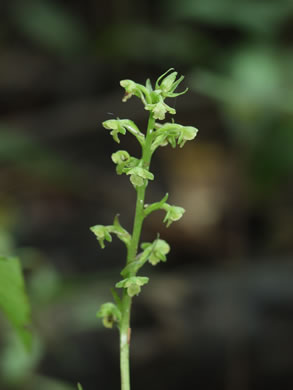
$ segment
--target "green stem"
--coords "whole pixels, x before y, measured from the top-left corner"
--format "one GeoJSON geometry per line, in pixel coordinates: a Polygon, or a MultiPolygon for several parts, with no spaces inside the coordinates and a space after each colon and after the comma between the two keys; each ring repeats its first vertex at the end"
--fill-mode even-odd
{"type": "Polygon", "coordinates": [[[122,317],[120,325],[120,360],[121,382],[121,390],[130,390],[130,380],[129,357],[130,335],[130,319],[131,301],[131,297],[129,297],[125,289],[123,293],[122,306],[122,317]]]}
{"type": "MultiPolygon", "coordinates": [[[[132,298],[128,296],[127,291],[124,289],[122,300],[122,316],[120,324],[120,360],[121,382],[121,390],[130,390],[130,381],[129,358],[130,336],[130,318],[132,298]]],[[[133,227],[132,238],[128,248],[127,259],[127,264],[135,260],[139,243],[143,221],[145,217],[144,210],[144,206],[145,194],[147,186],[147,180],[145,185],[137,188],[137,194],[136,207],[133,227]]],[[[145,141],[144,145],[142,147],[142,163],[144,168],[148,169],[150,165],[152,154],[151,147],[153,130],[155,121],[150,113],[145,141]]],[[[128,276],[134,276],[133,274],[128,276]]]]}

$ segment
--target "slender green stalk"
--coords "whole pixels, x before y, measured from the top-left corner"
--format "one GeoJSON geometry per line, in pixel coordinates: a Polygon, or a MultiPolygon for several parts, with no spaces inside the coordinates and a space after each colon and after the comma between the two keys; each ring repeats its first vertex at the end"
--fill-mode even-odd
{"type": "MultiPolygon", "coordinates": [[[[120,326],[120,359],[121,381],[121,390],[130,390],[130,380],[129,353],[131,333],[130,322],[130,318],[132,299],[124,289],[122,301],[122,314],[120,326]]],[[[135,215],[134,220],[132,237],[127,255],[127,264],[128,264],[135,260],[137,254],[137,250],[140,238],[143,221],[145,217],[144,212],[144,202],[147,184],[137,188],[137,195],[135,215]]],[[[150,113],[145,143],[142,149],[142,162],[144,168],[149,168],[152,154],[151,149],[152,133],[155,121],[150,113]]],[[[130,274],[129,277],[134,276],[134,274],[130,274]]]]}
{"type": "Polygon", "coordinates": [[[132,298],[128,295],[126,291],[123,292],[122,307],[122,315],[120,327],[120,361],[121,383],[121,390],[130,390],[130,372],[129,359],[130,337],[130,315],[132,298]]]}

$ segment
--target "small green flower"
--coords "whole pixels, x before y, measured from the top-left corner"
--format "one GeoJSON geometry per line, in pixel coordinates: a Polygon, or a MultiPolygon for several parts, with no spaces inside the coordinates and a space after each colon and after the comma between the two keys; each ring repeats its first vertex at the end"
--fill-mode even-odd
{"type": "Polygon", "coordinates": [[[181,148],[183,147],[186,142],[187,141],[192,140],[196,137],[198,130],[197,128],[190,126],[182,126],[179,137],[178,138],[178,143],[181,148]]]}
{"type": "Polygon", "coordinates": [[[143,86],[143,85],[127,79],[128,80],[121,80],[120,82],[121,88],[122,86],[125,90],[125,94],[122,100],[124,102],[125,102],[133,96],[133,95],[141,99],[144,104],[146,104],[146,101],[150,99],[149,83],[147,81],[147,86],[143,86]]]}
{"type": "Polygon", "coordinates": [[[161,91],[161,93],[164,98],[169,97],[176,97],[183,94],[187,92],[188,88],[187,88],[182,92],[178,93],[174,93],[175,90],[178,86],[183,80],[185,76],[180,76],[178,80],[176,80],[177,75],[178,73],[177,72],[173,72],[168,75],[167,74],[171,71],[175,69],[171,68],[169,70],[159,77],[157,81],[155,86],[155,90],[160,91],[161,91]]]}
{"type": "Polygon", "coordinates": [[[152,144],[152,149],[155,150],[159,146],[164,146],[169,143],[174,149],[177,144],[182,148],[186,142],[186,141],[193,140],[197,134],[198,130],[197,128],[190,126],[183,126],[176,123],[166,123],[160,126],[160,123],[156,123],[155,126],[156,130],[155,134],[156,136],[152,144]]]}
{"type": "Polygon", "coordinates": [[[145,184],[145,180],[152,180],[154,179],[154,175],[149,171],[143,168],[139,167],[134,167],[136,168],[132,168],[125,174],[130,175],[131,175],[130,178],[131,183],[135,186],[133,187],[139,187],[144,185],[145,184]]]}
{"type": "Polygon", "coordinates": [[[112,119],[110,120],[104,121],[102,124],[104,128],[109,129],[107,130],[112,130],[110,133],[112,136],[115,142],[120,143],[120,140],[118,136],[119,133],[125,135],[126,133],[126,129],[120,124],[120,120],[118,119],[116,120],[112,119]]]}
{"type": "Polygon", "coordinates": [[[116,284],[117,289],[118,288],[126,288],[129,296],[132,297],[139,294],[141,290],[141,286],[142,286],[148,283],[149,279],[148,277],[140,277],[134,276],[124,279],[116,284]]]}
{"type": "Polygon", "coordinates": [[[145,250],[151,247],[152,247],[152,249],[148,258],[148,260],[152,265],[156,265],[157,264],[161,261],[165,262],[166,260],[166,256],[169,252],[170,250],[170,246],[165,240],[157,239],[152,243],[142,243],[141,248],[145,250]]]}
{"type": "Polygon", "coordinates": [[[125,102],[129,99],[135,94],[137,93],[137,85],[134,81],[130,80],[121,80],[120,82],[121,88],[122,86],[125,90],[125,94],[122,100],[124,102],[125,102]]]}
{"type": "Polygon", "coordinates": [[[123,164],[127,163],[130,159],[130,156],[128,152],[124,150],[120,150],[112,154],[111,158],[114,163],[117,164],[123,164]]]}
{"type": "Polygon", "coordinates": [[[185,211],[185,209],[181,207],[176,206],[172,206],[166,203],[161,207],[167,212],[163,221],[165,223],[166,221],[166,226],[168,227],[170,226],[172,222],[177,221],[182,217],[185,211]]]}
{"type": "Polygon", "coordinates": [[[140,143],[142,145],[144,141],[145,137],[143,133],[141,132],[140,131],[134,122],[128,119],[122,119],[116,118],[118,119],[113,119],[105,121],[102,123],[105,129],[112,130],[110,133],[115,141],[115,142],[120,143],[120,141],[119,136],[118,138],[119,133],[125,135],[127,131],[134,135],[140,143]]]}
{"type": "Polygon", "coordinates": [[[166,113],[168,112],[173,115],[176,114],[176,110],[173,108],[169,106],[161,100],[157,103],[153,104],[147,104],[145,107],[146,110],[152,111],[153,115],[154,118],[160,120],[164,120],[165,118],[166,113]]]}
{"type": "Polygon", "coordinates": [[[112,238],[109,232],[109,227],[102,225],[97,225],[90,227],[90,230],[96,235],[97,239],[99,242],[102,249],[105,247],[104,242],[104,240],[111,242],[112,240],[112,238]]]}
{"type": "Polygon", "coordinates": [[[103,323],[106,328],[112,328],[114,323],[118,323],[121,319],[121,313],[117,306],[113,303],[111,302],[107,302],[101,306],[99,310],[96,314],[97,317],[103,319],[103,323]]]}

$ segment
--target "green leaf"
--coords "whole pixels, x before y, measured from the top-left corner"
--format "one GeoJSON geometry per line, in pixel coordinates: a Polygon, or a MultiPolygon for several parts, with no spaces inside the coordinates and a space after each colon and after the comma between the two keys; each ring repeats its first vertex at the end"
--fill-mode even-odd
{"type": "Polygon", "coordinates": [[[117,293],[114,288],[111,288],[111,292],[114,300],[117,306],[120,311],[122,310],[122,303],[121,299],[117,293]]]}
{"type": "Polygon", "coordinates": [[[83,389],[80,383],[77,383],[77,389],[79,390],[83,390],[83,389]]]}
{"type": "Polygon", "coordinates": [[[28,349],[31,347],[32,337],[31,333],[28,328],[31,323],[31,311],[27,295],[25,290],[25,286],[20,263],[17,257],[4,257],[0,256],[0,308],[16,330],[23,343],[28,349]]]}

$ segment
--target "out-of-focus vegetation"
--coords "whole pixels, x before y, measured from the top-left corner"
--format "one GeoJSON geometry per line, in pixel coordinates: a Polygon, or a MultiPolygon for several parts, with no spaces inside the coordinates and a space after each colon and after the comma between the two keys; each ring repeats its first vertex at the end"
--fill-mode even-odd
{"type": "MultiPolygon", "coordinates": [[[[85,390],[93,390],[98,386],[113,389],[119,386],[116,340],[99,326],[95,313],[100,303],[109,298],[107,287],[116,281],[124,254],[119,242],[114,242],[111,248],[100,251],[87,228],[97,223],[108,224],[121,209],[122,224],[131,225],[134,194],[122,178],[116,178],[110,157],[114,145],[99,123],[113,117],[130,117],[143,128],[146,118],[139,111],[134,101],[125,106],[119,100],[123,93],[118,84],[120,79],[128,78],[144,82],[146,76],[151,74],[153,79],[172,66],[185,75],[191,90],[176,103],[180,123],[199,127],[198,143],[174,154],[167,149],[153,163],[153,170],[160,183],[150,187],[149,201],[156,200],[168,190],[187,211],[181,223],[159,233],[172,244],[167,275],[163,275],[160,267],[156,269],[154,286],[147,289],[144,301],[137,304],[137,314],[133,322],[133,352],[134,388],[177,389],[183,378],[193,387],[217,390],[285,389],[293,387],[292,292],[293,220],[293,71],[293,1],[195,0],[111,0],[105,1],[3,0],[0,7],[0,255],[20,258],[32,307],[33,337],[32,352],[28,354],[1,314],[0,323],[0,390],[70,390],[79,380],[85,390]],[[173,164],[174,176],[169,177],[165,166],[173,164]]],[[[148,222],[144,240],[152,240],[158,229],[159,214],[148,222]]],[[[135,155],[137,150],[129,137],[120,142],[135,155]]]]}

